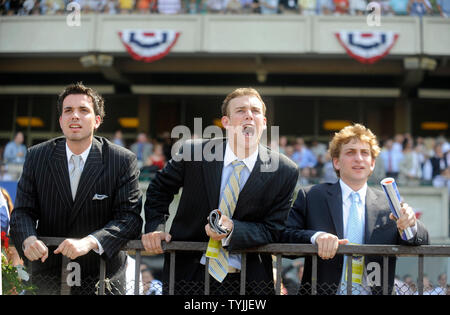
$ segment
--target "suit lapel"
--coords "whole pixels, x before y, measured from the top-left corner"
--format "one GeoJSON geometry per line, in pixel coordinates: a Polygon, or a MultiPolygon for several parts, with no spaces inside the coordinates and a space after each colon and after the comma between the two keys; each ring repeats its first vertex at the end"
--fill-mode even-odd
{"type": "Polygon", "coordinates": [[[102,145],[94,136],[92,146],[82,172],[78,186],[73,207],[70,214],[69,223],[70,226],[76,218],[80,210],[82,205],[87,198],[93,198],[89,193],[93,186],[97,181],[98,176],[102,173],[104,168],[103,162],[102,145]]]}
{"type": "Polygon", "coordinates": [[[343,222],[343,212],[342,197],[342,193],[340,187],[339,181],[331,186],[330,185],[327,191],[328,195],[327,197],[327,201],[329,209],[335,228],[337,235],[339,239],[344,239],[343,222]]]}
{"type": "Polygon", "coordinates": [[[377,211],[379,207],[378,208],[377,196],[373,190],[369,187],[368,186],[366,196],[365,219],[365,244],[368,244],[370,240],[376,224],[379,211],[377,211]]]}
{"type": "Polygon", "coordinates": [[[237,212],[242,216],[242,210],[248,200],[252,197],[261,195],[259,191],[264,188],[265,182],[276,173],[269,171],[271,166],[271,162],[272,162],[269,150],[265,147],[259,144],[258,151],[258,156],[256,162],[250,175],[244,186],[239,194],[238,200],[236,205],[235,216],[237,212]]]}
{"type": "Polygon", "coordinates": [[[62,210],[67,210],[72,208],[73,204],[69,175],[67,159],[65,144],[65,139],[60,138],[55,140],[53,152],[51,153],[49,166],[51,175],[52,175],[57,191],[63,204],[62,210]]]}

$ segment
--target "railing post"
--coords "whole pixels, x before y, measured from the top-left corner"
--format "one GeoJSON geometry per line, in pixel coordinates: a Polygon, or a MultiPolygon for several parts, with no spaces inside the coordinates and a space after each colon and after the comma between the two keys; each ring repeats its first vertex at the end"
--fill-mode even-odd
{"type": "Polygon", "coordinates": [[[70,259],[68,257],[64,256],[62,256],[61,271],[61,281],[60,294],[63,295],[70,295],[71,293],[71,286],[69,286],[67,281],[67,277],[69,273],[67,269],[68,264],[70,263],[70,259]]]}
{"type": "Polygon", "coordinates": [[[388,261],[389,257],[387,256],[383,256],[383,295],[388,295],[388,264],[389,266],[388,261]]]}
{"type": "Polygon", "coordinates": [[[140,286],[140,277],[141,271],[140,273],[141,257],[141,250],[136,250],[135,263],[135,276],[134,291],[134,295],[138,295],[141,293],[139,292],[140,286]]]}
{"type": "Polygon", "coordinates": [[[344,268],[347,267],[347,286],[346,291],[347,289],[347,295],[352,295],[352,262],[353,256],[351,253],[350,255],[346,255],[347,259],[347,266],[344,266],[344,268]]]}
{"type": "Polygon", "coordinates": [[[241,265],[240,284],[240,295],[245,295],[246,285],[246,263],[247,257],[246,253],[242,253],[241,256],[241,265]]]}
{"type": "Polygon", "coordinates": [[[106,269],[106,263],[104,259],[102,258],[100,258],[100,268],[99,287],[99,291],[98,295],[105,295],[105,287],[106,269]]]}
{"type": "Polygon", "coordinates": [[[314,295],[318,294],[317,293],[317,255],[312,255],[312,275],[311,282],[312,290],[311,294],[314,295]]]}
{"type": "Polygon", "coordinates": [[[419,255],[418,258],[418,293],[419,295],[423,295],[423,291],[424,287],[423,285],[424,267],[424,255],[419,255]]]}
{"type": "Polygon", "coordinates": [[[282,264],[282,258],[281,260],[282,255],[281,254],[277,254],[276,257],[276,268],[277,272],[276,277],[276,295],[281,295],[281,286],[282,278],[281,280],[282,264]]]}
{"type": "Polygon", "coordinates": [[[170,258],[169,285],[169,295],[174,295],[175,277],[175,258],[176,254],[175,251],[171,251],[170,254],[170,258]]]}
{"type": "Polygon", "coordinates": [[[204,289],[205,295],[210,295],[210,279],[209,268],[210,258],[208,257],[206,257],[205,266],[205,276],[204,289]]]}

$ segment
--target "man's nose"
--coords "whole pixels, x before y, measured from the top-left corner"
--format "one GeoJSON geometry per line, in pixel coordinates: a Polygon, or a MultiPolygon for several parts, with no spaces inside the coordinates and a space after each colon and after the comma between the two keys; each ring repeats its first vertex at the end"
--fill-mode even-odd
{"type": "Polygon", "coordinates": [[[361,152],[357,152],[355,155],[355,159],[359,161],[363,160],[363,158],[361,152]]]}

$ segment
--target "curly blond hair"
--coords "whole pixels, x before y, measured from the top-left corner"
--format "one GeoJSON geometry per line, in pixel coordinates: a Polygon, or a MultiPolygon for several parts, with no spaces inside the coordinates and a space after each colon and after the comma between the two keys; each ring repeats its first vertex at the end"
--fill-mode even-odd
{"type": "MultiPolygon", "coordinates": [[[[335,134],[333,138],[330,142],[328,151],[332,159],[335,158],[339,158],[342,146],[350,142],[351,140],[356,139],[369,144],[372,158],[374,161],[380,153],[380,148],[376,136],[372,132],[372,131],[361,124],[356,124],[345,127],[335,134]]],[[[339,170],[334,170],[339,178],[340,176],[339,170]]]]}

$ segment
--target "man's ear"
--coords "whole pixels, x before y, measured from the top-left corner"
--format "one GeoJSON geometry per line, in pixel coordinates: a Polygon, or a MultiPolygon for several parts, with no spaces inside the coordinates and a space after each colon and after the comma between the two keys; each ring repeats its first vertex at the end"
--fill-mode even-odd
{"type": "Polygon", "coordinates": [[[101,124],[102,122],[102,120],[100,116],[98,115],[96,115],[95,120],[96,120],[95,127],[94,129],[97,130],[101,124]]]}
{"type": "Polygon", "coordinates": [[[340,170],[339,165],[338,166],[339,159],[335,157],[333,159],[332,157],[332,162],[335,170],[340,170]]]}
{"type": "Polygon", "coordinates": [[[226,130],[229,125],[230,123],[229,117],[227,116],[222,116],[221,121],[222,125],[226,130]]]}

